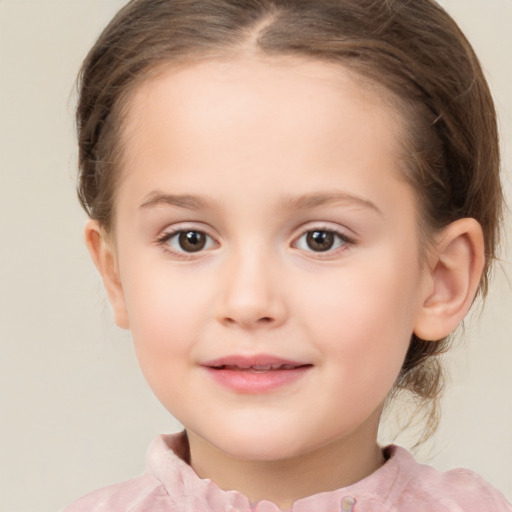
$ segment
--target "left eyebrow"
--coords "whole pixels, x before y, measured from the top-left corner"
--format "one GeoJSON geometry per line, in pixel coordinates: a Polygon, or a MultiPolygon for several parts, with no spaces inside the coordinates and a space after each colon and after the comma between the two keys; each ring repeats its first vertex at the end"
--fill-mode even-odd
{"type": "Polygon", "coordinates": [[[150,193],[140,206],[140,208],[144,209],[162,205],[166,205],[191,210],[209,209],[215,201],[194,195],[188,194],[168,194],[157,191],[154,192],[150,193]]]}
{"type": "Polygon", "coordinates": [[[296,210],[309,209],[321,206],[327,206],[339,204],[354,205],[370,209],[382,216],[383,214],[376,204],[369,200],[359,196],[342,192],[318,192],[294,197],[287,197],[286,202],[289,207],[296,210]]]}

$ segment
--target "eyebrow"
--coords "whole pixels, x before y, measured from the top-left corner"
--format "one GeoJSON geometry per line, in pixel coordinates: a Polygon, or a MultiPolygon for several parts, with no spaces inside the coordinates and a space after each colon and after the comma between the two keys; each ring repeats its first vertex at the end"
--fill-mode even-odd
{"type": "MultiPolygon", "coordinates": [[[[324,206],[329,206],[339,204],[354,205],[370,209],[381,215],[382,211],[371,201],[356,195],[340,192],[318,192],[296,196],[285,196],[284,202],[288,208],[295,210],[304,210],[324,206]]],[[[216,203],[213,199],[189,194],[169,194],[156,191],[149,194],[144,202],[140,206],[141,210],[163,205],[171,206],[191,210],[211,209],[216,203]]]]}
{"type": "Polygon", "coordinates": [[[163,193],[156,191],[158,192],[153,192],[148,195],[146,200],[141,204],[140,208],[144,209],[162,205],[174,206],[175,207],[192,210],[206,209],[211,207],[214,201],[209,199],[189,194],[169,194],[163,193]]]}
{"type": "Polygon", "coordinates": [[[381,210],[377,206],[376,204],[369,200],[356,195],[340,192],[318,192],[294,197],[290,197],[286,198],[286,202],[290,208],[298,210],[307,209],[323,206],[329,206],[339,204],[354,205],[373,210],[378,214],[383,215],[381,210]]]}

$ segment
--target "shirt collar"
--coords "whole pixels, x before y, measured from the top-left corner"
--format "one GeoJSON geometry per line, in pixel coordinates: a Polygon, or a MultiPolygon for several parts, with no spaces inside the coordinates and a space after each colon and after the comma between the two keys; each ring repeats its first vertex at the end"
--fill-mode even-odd
{"type": "MultiPolygon", "coordinates": [[[[199,478],[187,461],[189,457],[188,440],[185,432],[158,436],[149,448],[147,458],[147,470],[159,480],[169,495],[184,512],[208,511],[245,512],[282,512],[274,503],[264,500],[251,504],[246,496],[236,491],[224,491],[210,480],[199,478]]],[[[403,467],[414,467],[414,459],[405,449],[392,445],[384,449],[387,460],[381,468],[362,480],[350,486],[332,491],[320,493],[297,500],[290,510],[294,512],[334,512],[363,512],[371,502],[380,504],[379,510],[387,510],[386,503],[390,503],[392,497],[398,495],[412,475],[405,477],[403,467]]]]}

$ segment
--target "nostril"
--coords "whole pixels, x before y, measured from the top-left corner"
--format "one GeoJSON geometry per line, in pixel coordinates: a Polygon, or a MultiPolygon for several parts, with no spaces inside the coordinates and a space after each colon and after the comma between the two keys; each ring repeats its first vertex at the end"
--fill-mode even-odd
{"type": "Polygon", "coordinates": [[[241,318],[239,319],[233,317],[227,316],[222,319],[222,322],[226,325],[232,326],[237,324],[242,325],[247,325],[247,326],[251,324],[255,326],[258,325],[262,326],[272,324],[275,320],[273,317],[269,316],[260,317],[253,321],[241,318]]]}

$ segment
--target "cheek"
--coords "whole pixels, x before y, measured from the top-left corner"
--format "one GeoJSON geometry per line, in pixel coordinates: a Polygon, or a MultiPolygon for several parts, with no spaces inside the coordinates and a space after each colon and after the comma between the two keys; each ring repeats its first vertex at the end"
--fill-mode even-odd
{"type": "Polygon", "coordinates": [[[129,273],[130,279],[123,284],[127,311],[134,345],[141,368],[149,381],[158,378],[159,371],[163,369],[168,379],[179,372],[179,363],[188,362],[191,358],[192,349],[199,335],[204,314],[204,290],[192,281],[183,282],[183,276],[170,274],[167,267],[154,265],[144,267],[145,271],[129,273]]]}
{"type": "Polygon", "coordinates": [[[197,335],[198,311],[189,304],[190,298],[179,294],[172,290],[163,290],[158,286],[157,289],[146,290],[146,298],[138,297],[131,301],[129,311],[134,348],[140,368],[149,386],[155,395],[168,410],[175,414],[185,407],[187,394],[183,392],[183,386],[193,368],[193,352],[197,335]]]}
{"type": "Polygon", "coordinates": [[[402,265],[403,260],[395,254],[380,254],[378,258],[371,258],[367,261],[362,260],[358,266],[340,270],[339,274],[325,281],[312,280],[302,293],[302,302],[308,297],[309,311],[302,314],[311,320],[310,327],[314,326],[316,339],[320,350],[327,357],[333,359],[347,372],[352,375],[357,374],[371,381],[373,375],[381,375],[393,382],[400,369],[412,335],[419,295],[419,271],[410,260],[407,267],[402,265]],[[374,261],[379,261],[380,265],[375,265],[374,261]]]}

